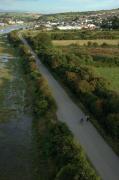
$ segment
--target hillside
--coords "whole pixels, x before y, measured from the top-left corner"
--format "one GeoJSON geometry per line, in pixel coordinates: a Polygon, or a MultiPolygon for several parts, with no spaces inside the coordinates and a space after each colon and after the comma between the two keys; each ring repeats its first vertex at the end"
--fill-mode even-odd
{"type": "Polygon", "coordinates": [[[99,15],[106,16],[110,15],[115,16],[113,15],[119,16],[119,7],[118,9],[106,10],[94,11],[78,12],[70,12],[62,13],[50,14],[44,15],[40,17],[40,20],[49,21],[53,20],[51,21],[63,20],[61,19],[66,20],[74,20],[80,17],[83,18],[85,16],[94,16],[99,15]]]}

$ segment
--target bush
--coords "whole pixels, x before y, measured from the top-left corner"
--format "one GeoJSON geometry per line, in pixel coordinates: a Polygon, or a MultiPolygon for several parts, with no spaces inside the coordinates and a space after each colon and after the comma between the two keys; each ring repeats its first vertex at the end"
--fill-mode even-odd
{"type": "Polygon", "coordinates": [[[62,180],[67,177],[67,178],[71,179],[71,178],[75,180],[75,177],[77,177],[77,179],[88,180],[93,179],[95,180],[99,178],[95,175],[95,173],[90,166],[86,159],[83,150],[82,152],[82,148],[76,145],[73,140],[73,137],[68,129],[64,123],[58,122],[59,123],[54,123],[50,124],[49,129],[48,137],[49,145],[49,151],[53,159],[55,158],[57,166],[57,171],[56,180],[62,180]],[[70,170],[71,168],[71,171],[67,171],[70,170]]]}
{"type": "Polygon", "coordinates": [[[106,125],[108,129],[109,134],[111,131],[112,136],[117,138],[118,140],[119,136],[119,113],[117,114],[109,114],[106,121],[106,125]]]}

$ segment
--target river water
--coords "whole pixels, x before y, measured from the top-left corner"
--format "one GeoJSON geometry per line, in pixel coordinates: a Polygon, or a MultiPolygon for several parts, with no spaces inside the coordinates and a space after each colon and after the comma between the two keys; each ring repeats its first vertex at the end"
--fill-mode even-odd
{"type": "Polygon", "coordinates": [[[36,147],[36,145],[32,120],[32,117],[26,108],[27,104],[26,93],[27,86],[23,76],[22,70],[20,69],[19,60],[15,55],[13,50],[8,43],[5,37],[1,36],[0,39],[0,180],[31,180],[38,179],[36,177],[37,165],[35,165],[35,161],[37,158],[37,154],[38,150],[36,147]]]}
{"type": "Polygon", "coordinates": [[[10,25],[12,26],[4,27],[1,29],[0,30],[0,35],[6,34],[14,30],[23,29],[28,26],[22,25],[10,25]]]}

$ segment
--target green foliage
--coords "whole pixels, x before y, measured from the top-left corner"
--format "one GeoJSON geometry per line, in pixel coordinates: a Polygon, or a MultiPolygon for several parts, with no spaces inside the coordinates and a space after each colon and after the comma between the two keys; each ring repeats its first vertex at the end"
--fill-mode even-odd
{"type": "Polygon", "coordinates": [[[119,18],[116,16],[111,17],[107,18],[109,19],[103,20],[102,24],[102,28],[107,29],[117,29],[115,30],[119,29],[119,18]]]}
{"type": "Polygon", "coordinates": [[[101,67],[95,67],[94,70],[97,75],[100,76],[104,77],[107,81],[108,81],[107,86],[110,90],[112,90],[116,92],[119,92],[119,67],[114,67],[116,66],[112,67],[103,66],[101,67]]]}
{"type": "Polygon", "coordinates": [[[18,35],[17,36],[17,31],[14,31],[10,33],[9,32],[8,37],[9,41],[13,42],[16,47],[18,45],[20,41],[18,35]]]}
{"type": "MultiPolygon", "coordinates": [[[[50,33],[47,33],[51,35],[51,39],[54,40],[87,40],[102,39],[119,39],[119,35],[118,31],[113,30],[115,31],[97,30],[93,31],[87,30],[74,30],[76,31],[70,30],[72,31],[60,31],[48,32],[50,33]]],[[[94,44],[89,41],[88,45],[90,46],[94,46],[96,45],[97,47],[97,44],[94,44]]]]}
{"type": "Polygon", "coordinates": [[[111,19],[112,23],[112,29],[119,29],[119,17],[115,16],[111,19]]]}
{"type": "Polygon", "coordinates": [[[65,178],[71,179],[72,177],[72,180],[76,178],[74,177],[77,177],[77,179],[87,180],[94,179],[94,180],[99,179],[95,174],[95,173],[92,169],[87,161],[83,151],[82,151],[81,147],[78,146],[74,143],[73,138],[70,131],[69,130],[66,126],[66,125],[60,122],[56,122],[58,123],[49,123],[48,132],[46,133],[48,133],[46,138],[48,142],[48,144],[46,144],[47,148],[46,153],[50,153],[50,157],[53,159],[55,159],[56,167],[57,167],[56,174],[56,180],[62,180],[65,178]],[[71,169],[71,171],[67,171],[71,169]]]}
{"type": "Polygon", "coordinates": [[[35,102],[33,103],[34,107],[34,113],[38,114],[36,115],[41,115],[45,113],[46,113],[46,112],[48,109],[48,101],[42,97],[40,99],[36,99],[35,97],[35,102]]]}
{"type": "Polygon", "coordinates": [[[88,81],[84,80],[80,80],[82,81],[79,81],[78,88],[81,92],[82,93],[88,93],[93,91],[93,88],[88,81]]]}
{"type": "Polygon", "coordinates": [[[88,180],[88,179],[95,180],[95,179],[97,180],[100,178],[96,177],[95,176],[93,172],[91,173],[90,169],[87,167],[86,168],[86,164],[84,165],[86,170],[87,171],[83,171],[83,170],[80,165],[81,164],[77,164],[77,166],[74,164],[69,164],[65,166],[64,166],[57,175],[56,179],[54,180],[67,180],[65,179],[72,180],[83,180],[87,179],[88,180]]]}
{"type": "Polygon", "coordinates": [[[33,42],[34,47],[35,45],[36,50],[41,51],[41,52],[47,49],[47,48],[51,48],[52,46],[51,40],[50,36],[46,33],[39,33],[35,38],[33,42]]]}
{"type": "Polygon", "coordinates": [[[115,114],[109,114],[107,118],[106,124],[108,129],[108,131],[112,133],[112,136],[117,137],[119,137],[119,113],[115,114]]]}
{"type": "Polygon", "coordinates": [[[101,64],[102,62],[102,65],[110,67],[113,66],[119,66],[119,57],[115,56],[111,56],[97,55],[93,55],[93,59],[96,63],[100,63],[101,64]]]}
{"type": "MultiPolygon", "coordinates": [[[[94,115],[105,131],[107,133],[113,138],[113,137],[117,138],[118,134],[113,131],[109,128],[107,129],[106,127],[108,123],[107,119],[108,119],[109,113],[114,114],[114,117],[117,117],[118,112],[119,114],[119,109],[115,107],[119,107],[118,101],[115,100],[114,95],[115,97],[115,92],[111,92],[108,88],[108,82],[103,78],[95,75],[94,70],[87,66],[88,65],[94,65],[97,60],[97,57],[92,58],[92,56],[84,50],[80,50],[75,46],[73,45],[66,48],[64,50],[53,47],[53,45],[51,49],[44,43],[45,44],[45,48],[46,50],[41,53],[40,56],[44,63],[46,64],[69,86],[73,93],[75,93],[81,100],[86,106],[90,111],[94,115]]],[[[108,63],[112,63],[111,60],[113,59],[110,59],[105,56],[104,59],[100,59],[103,61],[108,64],[108,63]]],[[[115,129],[115,123],[112,123],[112,119],[108,122],[112,125],[112,129],[115,129]]],[[[86,32],[85,33],[87,36],[91,34],[87,32],[86,32]]],[[[116,95],[116,99],[118,99],[118,95],[116,95]]],[[[108,46],[105,44],[103,44],[103,46],[108,46]]],[[[112,62],[115,63],[117,63],[117,61],[112,62]]],[[[119,130],[119,128],[117,125],[117,129],[119,130]]],[[[91,46],[93,46],[92,43],[91,46]]]]}

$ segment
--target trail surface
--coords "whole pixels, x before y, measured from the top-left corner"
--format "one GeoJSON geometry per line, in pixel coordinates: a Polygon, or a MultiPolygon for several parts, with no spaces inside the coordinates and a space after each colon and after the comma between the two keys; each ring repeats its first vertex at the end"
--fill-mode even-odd
{"type": "Polygon", "coordinates": [[[37,65],[41,74],[47,79],[49,86],[51,89],[56,102],[58,107],[57,115],[59,120],[60,120],[66,123],[72,132],[77,142],[79,142],[84,149],[91,162],[103,180],[119,180],[119,159],[109,146],[100,135],[94,126],[89,122],[80,122],[80,119],[85,117],[85,115],[82,111],[72,100],[61,86],[54,78],[48,70],[41,62],[30,46],[24,38],[20,35],[19,36],[20,38],[24,44],[28,46],[33,56],[35,57],[37,65]]]}

